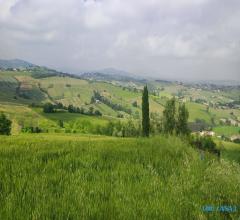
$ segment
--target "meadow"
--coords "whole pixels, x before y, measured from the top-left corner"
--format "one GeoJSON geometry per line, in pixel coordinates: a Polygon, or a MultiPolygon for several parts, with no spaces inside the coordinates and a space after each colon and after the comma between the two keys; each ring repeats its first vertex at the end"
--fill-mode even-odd
{"type": "Polygon", "coordinates": [[[224,135],[229,136],[234,135],[240,133],[240,127],[232,126],[219,126],[212,129],[214,130],[212,131],[216,132],[217,135],[224,135]]]}
{"type": "Polygon", "coordinates": [[[153,137],[148,139],[140,138],[118,138],[99,136],[64,134],[22,134],[9,137],[0,136],[0,219],[144,219],[204,219],[239,219],[239,209],[235,212],[203,212],[203,206],[208,205],[216,206],[226,205],[239,207],[240,201],[240,168],[238,163],[225,159],[218,160],[214,155],[205,153],[204,157],[200,157],[200,153],[178,138],[174,137],[153,137]]]}

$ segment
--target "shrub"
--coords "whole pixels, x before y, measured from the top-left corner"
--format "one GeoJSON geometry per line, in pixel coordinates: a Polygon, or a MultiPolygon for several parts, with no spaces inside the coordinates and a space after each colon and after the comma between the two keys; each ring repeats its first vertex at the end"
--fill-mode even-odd
{"type": "Polygon", "coordinates": [[[138,107],[137,101],[134,101],[132,104],[133,107],[138,107]]]}
{"type": "Polygon", "coordinates": [[[207,151],[218,155],[219,157],[220,155],[220,150],[216,148],[216,144],[212,139],[211,137],[202,137],[196,136],[198,137],[192,137],[192,140],[190,141],[191,145],[195,146],[196,147],[201,150],[207,151]]]}
{"type": "Polygon", "coordinates": [[[64,124],[62,120],[59,120],[58,123],[59,127],[63,128],[64,126],[64,124]]]}
{"type": "Polygon", "coordinates": [[[54,109],[54,105],[50,103],[45,103],[47,104],[44,104],[43,108],[43,112],[46,113],[54,113],[55,111],[54,109]]]}
{"type": "Polygon", "coordinates": [[[7,118],[3,113],[1,113],[0,118],[0,134],[3,135],[10,135],[11,130],[11,126],[12,122],[8,119],[7,118]]]}
{"type": "Polygon", "coordinates": [[[42,131],[42,129],[37,126],[37,127],[30,126],[28,127],[23,127],[21,130],[21,132],[26,133],[41,133],[42,131]]]}
{"type": "Polygon", "coordinates": [[[94,114],[97,116],[102,116],[102,114],[99,110],[95,110],[94,114]]]}

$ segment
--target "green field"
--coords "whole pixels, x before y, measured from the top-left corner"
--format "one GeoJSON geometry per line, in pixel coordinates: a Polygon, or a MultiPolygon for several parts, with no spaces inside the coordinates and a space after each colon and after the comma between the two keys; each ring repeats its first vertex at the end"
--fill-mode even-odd
{"type": "Polygon", "coordinates": [[[240,165],[240,145],[236,143],[223,141],[216,140],[216,142],[220,148],[221,150],[221,154],[222,158],[232,161],[238,162],[240,165]]]}
{"type": "Polygon", "coordinates": [[[233,135],[239,134],[240,129],[239,127],[231,126],[220,126],[213,128],[213,131],[216,132],[217,135],[225,135],[229,137],[233,135]]]}
{"type": "Polygon", "coordinates": [[[240,205],[240,169],[239,164],[221,159],[220,161],[214,156],[206,154],[202,161],[198,152],[176,137],[166,138],[162,137],[146,139],[138,138],[109,138],[101,136],[54,134],[42,134],[38,135],[20,135],[0,138],[0,202],[1,206],[0,213],[0,219],[165,219],[238,219],[240,212],[222,214],[218,212],[207,213],[202,210],[203,205],[240,205]]]}

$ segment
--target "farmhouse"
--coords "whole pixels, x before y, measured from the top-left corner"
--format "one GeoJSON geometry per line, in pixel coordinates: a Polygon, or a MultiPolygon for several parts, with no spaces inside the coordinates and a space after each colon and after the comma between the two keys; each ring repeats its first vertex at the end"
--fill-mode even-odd
{"type": "Polygon", "coordinates": [[[228,119],[228,121],[230,124],[231,125],[235,126],[239,126],[239,124],[236,120],[230,119],[228,119]]]}
{"type": "Polygon", "coordinates": [[[221,118],[220,120],[220,124],[224,124],[228,125],[237,126],[239,127],[240,126],[240,122],[239,122],[236,120],[231,119],[227,119],[221,118]]]}
{"type": "Polygon", "coordinates": [[[230,137],[230,139],[231,141],[236,143],[240,143],[240,135],[234,135],[230,137]]]}
{"type": "Polygon", "coordinates": [[[204,136],[205,137],[207,136],[211,137],[215,136],[215,132],[211,131],[203,131],[199,132],[200,136],[204,136]]]}

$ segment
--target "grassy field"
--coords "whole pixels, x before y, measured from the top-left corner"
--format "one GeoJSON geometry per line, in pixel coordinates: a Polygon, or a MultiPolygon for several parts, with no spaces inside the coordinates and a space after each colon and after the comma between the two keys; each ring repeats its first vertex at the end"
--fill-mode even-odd
{"type": "Polygon", "coordinates": [[[189,117],[190,115],[189,120],[191,121],[195,121],[195,119],[202,119],[209,123],[210,123],[211,117],[211,116],[206,110],[206,106],[205,106],[201,104],[190,102],[189,101],[186,105],[189,110],[189,117]]]}
{"type": "Polygon", "coordinates": [[[227,142],[223,141],[215,140],[216,144],[217,143],[221,150],[222,147],[222,158],[233,161],[238,162],[240,165],[240,144],[235,143],[231,142],[227,142]]]}
{"type": "Polygon", "coordinates": [[[240,169],[239,164],[225,160],[218,161],[214,156],[206,154],[201,161],[199,153],[177,138],[167,138],[161,137],[146,139],[131,139],[109,138],[101,136],[54,134],[43,134],[39,135],[20,135],[0,138],[0,219],[162,219],[166,220],[171,219],[239,219],[239,213],[225,213],[215,212],[209,213],[203,212],[202,207],[206,205],[218,206],[223,205],[240,205],[240,169]]]}
{"type": "Polygon", "coordinates": [[[225,135],[229,137],[233,135],[235,135],[239,134],[240,128],[240,127],[230,126],[217,126],[219,127],[214,127],[213,129],[214,133],[215,131],[217,135],[225,135]]]}

